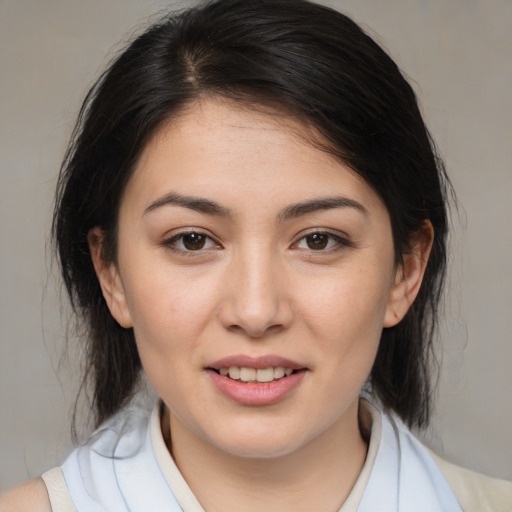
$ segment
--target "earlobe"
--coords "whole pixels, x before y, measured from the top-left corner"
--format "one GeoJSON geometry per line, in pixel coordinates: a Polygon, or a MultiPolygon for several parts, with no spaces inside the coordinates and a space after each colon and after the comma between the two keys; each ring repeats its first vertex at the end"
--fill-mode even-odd
{"type": "Polygon", "coordinates": [[[113,317],[123,328],[130,328],[133,326],[126,299],[124,290],[117,266],[112,262],[106,262],[103,257],[102,251],[104,235],[100,227],[93,227],[88,234],[88,242],[91,256],[95,271],[102,290],[103,296],[113,317]]]}
{"type": "Polygon", "coordinates": [[[384,327],[391,327],[399,323],[404,317],[414,301],[420,289],[426,267],[432,246],[434,237],[434,232],[431,222],[427,220],[415,236],[412,249],[409,253],[402,255],[403,263],[396,268],[395,282],[391,291],[384,319],[384,327]]]}

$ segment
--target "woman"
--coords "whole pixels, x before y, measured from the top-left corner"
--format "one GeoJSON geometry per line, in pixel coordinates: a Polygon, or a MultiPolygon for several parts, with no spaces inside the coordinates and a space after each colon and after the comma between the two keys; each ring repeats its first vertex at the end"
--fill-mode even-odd
{"type": "Polygon", "coordinates": [[[414,93],[388,55],[344,15],[308,2],[284,0],[222,0],[163,19],[134,41],[94,86],[85,103],[59,179],[53,231],[66,285],[76,311],[88,328],[88,381],[92,387],[97,431],[59,467],[4,499],[6,510],[19,506],[35,510],[280,510],[364,511],[509,510],[512,506],[512,486],[450,466],[423,447],[408,429],[427,426],[430,414],[432,341],[445,268],[447,220],[445,195],[450,186],[418,109],[414,93]],[[150,415],[129,405],[143,372],[161,399],[150,415]]]}

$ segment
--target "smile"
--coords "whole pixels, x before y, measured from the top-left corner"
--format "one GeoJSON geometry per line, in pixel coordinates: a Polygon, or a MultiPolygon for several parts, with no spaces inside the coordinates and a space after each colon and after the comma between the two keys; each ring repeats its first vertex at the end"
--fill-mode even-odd
{"type": "Polygon", "coordinates": [[[259,383],[266,383],[281,379],[289,376],[295,371],[291,368],[286,368],[281,366],[255,369],[256,368],[232,366],[230,367],[224,367],[219,369],[218,372],[221,376],[224,376],[234,380],[250,383],[258,382],[259,383]]]}
{"type": "Polygon", "coordinates": [[[232,401],[245,406],[261,406],[274,404],[287,398],[299,388],[309,370],[303,363],[284,358],[280,356],[268,354],[263,356],[233,355],[211,363],[205,367],[215,389],[222,395],[232,401]]]}

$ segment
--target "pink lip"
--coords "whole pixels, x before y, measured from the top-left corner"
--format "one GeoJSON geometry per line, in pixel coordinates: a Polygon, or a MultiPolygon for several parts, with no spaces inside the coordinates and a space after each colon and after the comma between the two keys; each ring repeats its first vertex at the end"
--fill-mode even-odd
{"type": "Polygon", "coordinates": [[[245,367],[257,369],[262,369],[272,367],[279,367],[290,368],[294,370],[298,370],[305,369],[305,366],[297,362],[275,355],[271,355],[267,355],[254,357],[245,355],[235,355],[226,357],[207,365],[208,368],[219,370],[222,368],[237,367],[245,367]]]}
{"type": "Polygon", "coordinates": [[[242,405],[260,406],[273,404],[282,400],[298,387],[307,372],[307,368],[297,362],[274,355],[269,355],[257,357],[253,357],[242,355],[237,355],[221,359],[211,364],[206,368],[211,379],[218,391],[229,399],[242,405]],[[288,376],[266,383],[248,383],[231,379],[214,371],[223,368],[228,368],[233,366],[259,369],[273,367],[279,367],[290,368],[297,371],[288,376]]]}
{"type": "Polygon", "coordinates": [[[294,373],[289,376],[267,383],[247,383],[231,379],[221,375],[212,370],[209,370],[209,375],[217,389],[225,396],[231,400],[242,405],[260,406],[273,404],[283,399],[299,386],[306,372],[305,370],[294,373]]]}

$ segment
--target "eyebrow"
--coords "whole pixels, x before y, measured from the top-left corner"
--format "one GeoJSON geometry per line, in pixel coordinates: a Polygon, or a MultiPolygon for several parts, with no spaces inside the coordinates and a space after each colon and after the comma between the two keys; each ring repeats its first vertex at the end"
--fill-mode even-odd
{"type": "Polygon", "coordinates": [[[191,196],[186,196],[173,192],[157,199],[146,208],[143,215],[156,210],[165,206],[178,206],[190,209],[202,213],[213,216],[227,217],[231,217],[231,213],[230,210],[213,201],[203,198],[191,196]]]}
{"type": "Polygon", "coordinates": [[[368,210],[360,203],[352,199],[335,195],[334,197],[329,197],[314,199],[290,205],[281,211],[279,215],[279,220],[284,221],[320,211],[342,208],[349,208],[357,210],[366,216],[368,216],[368,210]]]}
{"type": "MultiPolygon", "coordinates": [[[[339,196],[333,196],[309,200],[293,204],[286,207],[278,214],[278,219],[282,222],[316,212],[340,208],[349,208],[357,210],[368,217],[368,211],[363,205],[352,199],[339,196]]],[[[166,206],[179,206],[212,216],[229,217],[233,217],[230,210],[211,200],[204,198],[192,196],[186,196],[172,192],[157,199],[146,208],[143,215],[151,212],[166,206]]]]}

